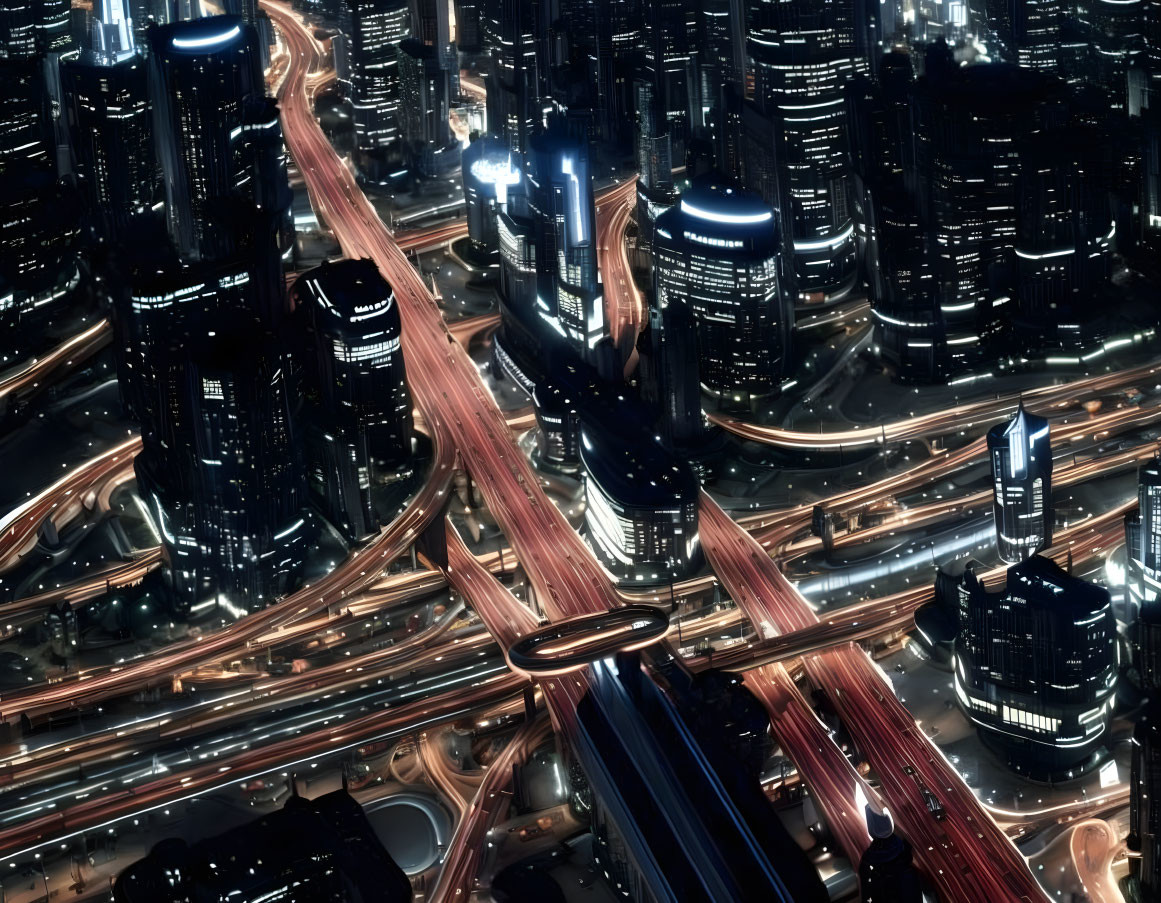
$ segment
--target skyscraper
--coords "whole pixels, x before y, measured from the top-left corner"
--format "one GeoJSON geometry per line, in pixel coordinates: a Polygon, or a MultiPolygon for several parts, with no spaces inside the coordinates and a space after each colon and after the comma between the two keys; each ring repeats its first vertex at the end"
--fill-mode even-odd
{"type": "Polygon", "coordinates": [[[410,16],[407,0],[345,0],[342,10],[342,38],[340,51],[335,53],[339,77],[345,84],[352,104],[356,146],[360,154],[390,159],[390,152],[399,135],[399,109],[401,94],[398,58],[400,43],[410,35],[410,16]]]}
{"type": "Polygon", "coordinates": [[[1115,305],[1110,284],[1115,227],[1111,197],[1102,175],[1115,167],[1111,144],[1105,136],[1092,128],[1076,127],[1046,130],[1028,138],[1020,146],[1017,185],[1014,298],[1018,328],[1032,341],[1064,347],[1090,347],[1110,334],[1111,328],[1107,311],[1115,305]]]}
{"type": "Polygon", "coordinates": [[[306,508],[302,463],[291,425],[286,363],[273,338],[247,317],[215,318],[212,331],[171,338],[171,344],[153,349],[159,378],[156,399],[143,424],[143,450],[135,461],[139,485],[170,559],[170,577],[176,605],[184,611],[238,617],[262,607],[292,588],[309,549],[312,529],[306,508]]]}
{"type": "Polygon", "coordinates": [[[793,320],[793,303],[780,280],[780,239],[774,212],[757,196],[708,177],[698,181],[682,194],[680,202],[657,219],[654,242],[654,280],[656,308],[663,311],[672,298],[687,305],[697,326],[697,349],[701,382],[729,405],[747,405],[750,400],[776,391],[788,351],[793,320]]]}
{"type": "Polygon", "coordinates": [[[926,249],[936,284],[938,315],[931,340],[936,369],[943,376],[994,356],[1005,304],[1010,303],[1010,291],[1003,273],[1013,253],[1017,232],[1017,192],[1021,141],[1043,125],[1062,97],[1063,85],[1044,73],[999,63],[960,67],[952,61],[946,45],[929,48],[924,77],[916,83],[912,109],[914,128],[914,164],[905,170],[904,183],[917,208],[918,220],[928,238],[926,249]]]}
{"type": "Polygon", "coordinates": [[[107,0],[101,6],[101,17],[93,23],[94,44],[78,60],[62,64],[62,77],[70,135],[76,163],[76,173],[92,210],[98,211],[104,231],[113,236],[125,227],[129,219],[151,207],[157,178],[145,61],[136,48],[133,28],[122,0],[107,0]]]}
{"type": "Polygon", "coordinates": [[[1065,10],[1061,0],[987,0],[985,7],[986,20],[1001,45],[1000,51],[1005,59],[1027,68],[1055,71],[1060,66],[1060,53],[1061,31],[1065,10]]]}
{"type": "Polygon", "coordinates": [[[297,277],[294,292],[312,329],[309,356],[303,367],[311,405],[307,438],[309,479],[320,506],[345,535],[355,540],[377,530],[380,522],[372,498],[372,487],[394,477],[397,470],[408,463],[411,454],[412,408],[402,354],[400,313],[393,292],[370,259],[326,263],[297,277]]]}
{"type": "Polygon", "coordinates": [[[918,872],[913,863],[911,844],[895,832],[893,821],[888,811],[878,812],[868,803],[864,808],[871,841],[859,862],[858,873],[861,899],[862,903],[922,903],[923,895],[918,872]]]}
{"type": "Polygon", "coordinates": [[[533,134],[542,121],[539,101],[541,94],[541,67],[546,61],[538,58],[538,4],[516,0],[495,0],[495,14],[487,17],[486,28],[491,59],[487,79],[487,120],[490,133],[507,141],[513,152],[524,153],[533,134]]]}
{"type": "MultiPolygon", "coordinates": [[[[1140,899],[1155,900],[1161,892],[1161,699],[1152,695],[1143,713],[1139,715],[1133,734],[1130,785],[1129,833],[1126,842],[1128,849],[1138,855],[1129,857],[1130,876],[1139,885],[1140,899]]],[[[1149,689],[1156,695],[1157,684],[1153,683],[1149,689]]]]}
{"type": "Polygon", "coordinates": [[[509,189],[518,184],[523,176],[518,161],[504,142],[497,138],[481,137],[471,143],[462,153],[462,183],[464,192],[469,239],[475,251],[481,255],[497,255],[499,247],[498,217],[507,207],[509,189]]]}
{"type": "Polygon", "coordinates": [[[791,209],[782,211],[782,223],[792,236],[799,296],[813,297],[840,297],[853,287],[856,275],[856,256],[851,209],[852,189],[848,160],[847,112],[842,93],[848,81],[867,68],[856,47],[853,6],[832,0],[757,1],[750,5],[747,29],[747,47],[753,71],[755,99],[761,109],[779,124],[782,134],[778,164],[787,186],[791,209]]]}
{"type": "Polygon", "coordinates": [[[1022,404],[1009,423],[993,426],[986,436],[994,484],[994,514],[998,549],[1001,559],[1016,564],[1052,544],[1053,512],[1051,491],[1052,453],[1049,425],[1046,419],[1027,413],[1022,404]]]}
{"type": "Polygon", "coordinates": [[[612,422],[599,424],[582,418],[581,435],[581,461],[584,468],[586,537],[603,566],[625,584],[640,585],[673,582],[694,575],[703,562],[698,533],[698,481],[686,462],[666,449],[660,442],[641,436],[639,424],[620,424],[613,417],[612,422]]]}
{"type": "Polygon", "coordinates": [[[290,200],[282,158],[282,140],[276,107],[266,95],[255,31],[235,16],[215,16],[151,28],[150,85],[154,116],[154,138],[165,187],[167,219],[172,240],[183,259],[196,260],[222,256],[235,250],[237,230],[233,227],[241,209],[249,216],[257,207],[270,218],[271,238],[285,226],[290,200]]]}
{"type": "Polygon", "coordinates": [[[538,132],[530,141],[525,158],[525,194],[528,212],[536,228],[537,291],[536,306],[544,327],[556,332],[580,358],[590,359],[598,342],[608,334],[602,293],[597,270],[597,242],[594,201],[587,146],[567,134],[559,122],[554,122],[549,129],[538,132]]]}
{"type": "Polygon", "coordinates": [[[1066,779],[1093,763],[1111,718],[1117,674],[1117,631],[1108,590],[1070,576],[1048,558],[1033,556],[1008,569],[1006,590],[991,594],[970,569],[965,574],[959,601],[959,632],[955,650],[955,689],[966,714],[977,726],[982,740],[1020,771],[1044,779],[1066,779]]]}
{"type": "Polygon", "coordinates": [[[1156,458],[1141,467],[1138,472],[1138,509],[1125,517],[1127,566],[1126,581],[1130,599],[1137,614],[1135,643],[1138,669],[1143,685],[1154,691],[1161,689],[1161,459],[1156,458]]]}
{"type": "Polygon", "coordinates": [[[421,176],[432,177],[446,174],[460,165],[460,145],[451,132],[449,121],[451,107],[450,74],[446,64],[446,55],[437,46],[406,38],[400,45],[398,60],[402,102],[399,115],[401,137],[405,145],[407,158],[421,176]]]}
{"type": "Polygon", "coordinates": [[[704,422],[701,406],[700,372],[697,347],[697,324],[686,302],[671,296],[663,309],[651,309],[649,325],[639,338],[642,396],[659,409],[661,434],[669,447],[688,448],[702,437],[704,422]]]}

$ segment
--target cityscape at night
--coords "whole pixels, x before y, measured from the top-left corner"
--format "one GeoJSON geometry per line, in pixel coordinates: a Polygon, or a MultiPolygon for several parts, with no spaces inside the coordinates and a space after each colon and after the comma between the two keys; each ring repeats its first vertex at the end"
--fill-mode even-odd
{"type": "Polygon", "coordinates": [[[0,0],[0,903],[1161,903],[1161,0],[0,0]]]}

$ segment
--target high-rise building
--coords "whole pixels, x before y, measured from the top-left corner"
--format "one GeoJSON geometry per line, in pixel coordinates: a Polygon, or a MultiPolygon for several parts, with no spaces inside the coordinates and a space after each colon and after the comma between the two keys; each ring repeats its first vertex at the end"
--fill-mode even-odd
{"type": "Polygon", "coordinates": [[[847,114],[843,93],[846,84],[867,67],[856,46],[853,5],[830,0],[759,0],[750,5],[746,42],[754,81],[754,98],[761,109],[779,124],[782,135],[778,162],[791,205],[782,212],[782,224],[792,237],[799,297],[836,298],[850,291],[856,280],[856,248],[853,234],[851,177],[848,162],[847,114]]]}
{"type": "Polygon", "coordinates": [[[729,186],[718,178],[698,179],[681,197],[680,203],[657,219],[654,241],[654,284],[656,309],[664,310],[672,298],[687,305],[697,326],[697,349],[702,384],[730,405],[747,405],[751,399],[776,392],[788,350],[793,322],[793,301],[782,284],[779,230],[773,210],[756,195],[729,186]]]}
{"type": "Polygon", "coordinates": [[[81,234],[82,204],[74,185],[57,179],[47,167],[25,165],[5,170],[0,179],[0,291],[0,347],[8,354],[19,351],[23,357],[30,347],[38,348],[39,333],[52,318],[89,288],[87,261],[82,253],[81,234]]]}
{"type": "Polygon", "coordinates": [[[215,16],[151,28],[150,85],[154,116],[154,140],[162,171],[170,236],[183,260],[198,260],[224,256],[236,250],[238,231],[234,226],[240,214],[250,216],[256,208],[268,217],[271,242],[280,235],[285,245],[291,197],[285,171],[285,155],[276,105],[267,97],[255,32],[237,16],[215,16]]]}
{"type": "Polygon", "coordinates": [[[1117,631],[1109,591],[1069,575],[1048,558],[1034,556],[1008,568],[1006,590],[990,593],[970,568],[965,574],[959,598],[959,632],[955,650],[954,680],[957,696],[968,717],[977,725],[981,738],[1018,770],[1042,778],[1063,779],[1094,763],[1111,718],[1117,674],[1117,631]]]}
{"type": "Polygon", "coordinates": [[[929,238],[926,248],[936,283],[938,315],[931,339],[936,369],[943,376],[991,357],[995,352],[1004,306],[1010,302],[1010,288],[1004,275],[1016,243],[1021,141],[1044,125],[1054,102],[1062,100],[1062,84],[1043,73],[999,63],[960,67],[950,60],[946,47],[938,46],[929,51],[925,76],[916,83],[912,112],[914,127],[914,163],[905,173],[904,183],[914,201],[920,223],[929,238]]]}
{"type": "Polygon", "coordinates": [[[1138,669],[1144,684],[1161,689],[1161,459],[1156,458],[1138,470],[1138,509],[1126,516],[1126,582],[1130,600],[1137,615],[1135,646],[1138,656],[1138,669]]]}
{"type": "MultiPolygon", "coordinates": [[[[1129,833],[1126,843],[1131,854],[1129,861],[1131,880],[1138,885],[1138,895],[1132,899],[1155,900],[1161,895],[1161,699],[1152,695],[1143,713],[1139,715],[1133,733],[1130,785],[1129,833]]],[[[1150,688],[1154,694],[1158,686],[1154,683],[1150,688]]]]}
{"type": "Polygon", "coordinates": [[[421,176],[430,177],[444,175],[460,165],[460,146],[450,129],[451,91],[450,73],[446,64],[446,55],[437,46],[409,38],[400,43],[398,61],[402,100],[399,116],[401,137],[404,143],[407,158],[421,176]]]}
{"type": "Polygon", "coordinates": [[[1108,336],[1111,328],[1106,312],[1116,304],[1100,302],[1102,298],[1109,300],[1115,227],[1110,193],[1102,175],[1116,166],[1109,140],[1095,129],[1076,126],[1066,129],[1046,130],[1028,138],[1019,149],[1015,254],[1015,276],[1012,288],[1017,329],[1040,345],[1053,344],[1063,347],[1090,347],[1108,336]]]}
{"type": "Polygon", "coordinates": [[[634,81],[636,108],[636,156],[638,172],[637,187],[637,219],[642,242],[647,245],[652,239],[654,221],[660,214],[671,207],[677,197],[673,177],[673,162],[668,120],[659,102],[655,82],[649,78],[639,78],[634,81]]]}
{"type": "Polygon", "coordinates": [[[998,51],[993,48],[992,53],[1002,53],[1003,58],[1027,68],[1056,71],[1060,64],[1061,29],[1066,8],[1060,0],[987,0],[985,7],[986,21],[1001,45],[998,51]]]}
{"type": "Polygon", "coordinates": [[[117,903],[180,903],[200,899],[229,899],[234,903],[271,903],[276,900],[349,901],[380,901],[384,903],[410,903],[412,891],[409,879],[384,848],[361,806],[343,789],[308,800],[294,794],[283,808],[230,831],[189,844],[180,839],[161,840],[147,856],[121,871],[114,884],[112,898],[117,903]]]}
{"type": "Polygon", "coordinates": [[[986,436],[994,484],[994,516],[1000,559],[1010,563],[1017,563],[1048,547],[1052,542],[1053,518],[1051,479],[1053,461],[1049,425],[1046,419],[1027,413],[1022,404],[1010,422],[992,427],[986,436]]]}
{"type": "Polygon", "coordinates": [[[597,345],[608,334],[603,298],[597,270],[597,241],[593,192],[587,144],[570,137],[557,121],[550,128],[537,133],[530,141],[525,158],[525,192],[517,197],[527,204],[527,214],[535,225],[537,273],[536,307],[544,327],[557,333],[579,357],[589,359],[597,345]]]}
{"type": "Polygon", "coordinates": [[[551,471],[575,475],[579,468],[580,427],[578,414],[574,406],[568,402],[564,390],[547,382],[540,382],[533,391],[533,397],[538,434],[534,456],[538,467],[551,471]]]}
{"type": "Polygon", "coordinates": [[[336,60],[339,77],[344,83],[352,105],[357,149],[363,154],[388,156],[399,136],[399,110],[401,99],[399,64],[399,44],[410,35],[410,15],[407,0],[345,0],[342,11],[342,42],[336,60]]]}
{"type": "Polygon", "coordinates": [[[871,842],[862,855],[858,868],[861,903],[921,903],[924,898],[918,872],[913,863],[913,855],[910,843],[895,832],[892,818],[886,810],[879,812],[868,803],[864,807],[871,842]]]}
{"type": "Polygon", "coordinates": [[[594,858],[620,898],[628,900],[763,901],[770,903],[823,903],[828,895],[814,868],[759,789],[760,761],[753,763],[754,738],[765,735],[769,718],[737,678],[727,681],[714,671],[691,679],[677,669],[670,671],[668,693],[647,676],[639,653],[622,653],[589,666],[589,691],[577,706],[576,754],[588,783],[580,789],[591,809],[594,858]],[[711,682],[728,685],[720,690],[705,688],[711,682]]]}
{"type": "Polygon", "coordinates": [[[630,585],[669,583],[689,577],[699,569],[703,560],[698,533],[698,481],[686,462],[656,441],[641,435],[640,424],[597,423],[582,418],[580,456],[584,471],[586,536],[601,564],[621,582],[630,585]]]}
{"type": "Polygon", "coordinates": [[[543,116],[539,102],[541,95],[541,66],[545,61],[542,54],[538,56],[538,5],[520,0],[496,0],[494,14],[486,18],[487,38],[491,59],[487,77],[487,120],[490,133],[505,140],[513,151],[521,154],[528,148],[531,137],[542,122],[543,116]]]}
{"type": "Polygon", "coordinates": [[[697,14],[693,4],[687,0],[644,0],[643,78],[651,87],[654,116],[664,121],[664,130],[678,160],[684,158],[688,141],[702,125],[703,114],[697,65],[698,59],[697,14]]]}
{"type": "Polygon", "coordinates": [[[144,212],[152,205],[157,173],[152,137],[152,123],[145,62],[137,50],[133,28],[122,0],[107,0],[102,5],[100,18],[94,22],[94,45],[75,61],[62,63],[62,79],[76,174],[91,209],[97,212],[104,231],[111,236],[123,229],[131,217],[144,212]]]}
{"type": "Polygon", "coordinates": [[[369,259],[325,263],[298,276],[293,290],[311,328],[310,354],[303,367],[308,398],[312,399],[307,437],[309,483],[323,511],[348,538],[359,539],[375,531],[380,523],[372,498],[372,487],[394,477],[410,459],[412,448],[412,408],[401,347],[401,320],[394,292],[369,259]]]}
{"type": "Polygon", "coordinates": [[[497,138],[483,137],[472,142],[461,154],[463,187],[469,240],[477,253],[485,256],[499,254],[499,216],[507,207],[509,189],[518,184],[522,177],[522,171],[517,160],[504,142],[497,138]]]}
{"type": "Polygon", "coordinates": [[[0,175],[7,179],[12,178],[14,172],[32,169],[42,169],[55,173],[55,150],[48,112],[48,93],[43,62],[35,58],[10,57],[0,61],[0,78],[5,86],[0,95],[0,175]]]}
{"type": "Polygon", "coordinates": [[[660,432],[670,448],[686,448],[695,444],[702,437],[704,426],[701,404],[700,374],[697,347],[697,324],[686,302],[671,296],[663,309],[651,309],[649,325],[639,338],[641,382],[643,398],[660,409],[660,432]]]}
{"type": "Polygon", "coordinates": [[[143,417],[143,450],[135,461],[138,483],[170,561],[169,574],[176,606],[189,613],[239,617],[264,606],[292,588],[310,547],[312,529],[306,503],[302,465],[291,422],[286,363],[273,338],[254,324],[252,317],[214,317],[211,329],[174,337],[149,349],[158,380],[151,388],[158,394],[143,417]]]}

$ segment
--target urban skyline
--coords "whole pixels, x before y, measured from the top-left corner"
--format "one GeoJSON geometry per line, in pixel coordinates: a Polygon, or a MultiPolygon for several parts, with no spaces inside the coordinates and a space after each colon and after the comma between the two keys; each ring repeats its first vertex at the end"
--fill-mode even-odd
{"type": "Polygon", "coordinates": [[[1161,901],[1161,576],[1161,3],[1156,0],[880,0],[0,0],[0,714],[0,903],[70,898],[125,903],[439,901],[1048,901],[1161,901]]]}

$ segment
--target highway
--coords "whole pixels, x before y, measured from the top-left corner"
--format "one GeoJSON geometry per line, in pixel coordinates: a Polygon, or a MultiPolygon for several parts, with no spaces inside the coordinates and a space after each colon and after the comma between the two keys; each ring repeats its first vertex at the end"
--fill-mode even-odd
{"type": "Polygon", "coordinates": [[[100,497],[107,504],[108,495],[114,487],[133,478],[133,460],[141,447],[140,437],[135,436],[74,468],[48,487],[8,512],[0,521],[0,575],[14,569],[36,545],[39,531],[48,518],[59,532],[75,518],[96,508],[100,497]]]}
{"type": "MultiPolygon", "coordinates": [[[[9,720],[24,713],[32,720],[64,708],[89,706],[112,695],[123,695],[168,682],[172,677],[203,663],[227,659],[264,634],[289,628],[297,622],[326,612],[333,606],[341,608],[348,599],[357,596],[380,580],[386,567],[410,547],[431,518],[441,514],[453,476],[454,453],[447,444],[436,442],[433,462],[428,479],[399,516],[318,582],[305,586],[267,608],[251,614],[207,636],[199,636],[175,644],[160,653],[118,667],[81,670],[54,684],[9,692],[0,697],[0,716],[9,720]]],[[[24,523],[30,515],[22,513],[20,523],[24,523]]]]}
{"type": "Polygon", "coordinates": [[[51,380],[77,367],[111,343],[113,335],[112,325],[108,319],[101,319],[93,325],[64,341],[43,355],[0,374],[0,415],[4,414],[14,405],[26,402],[47,386],[51,380]]]}
{"type": "Polygon", "coordinates": [[[642,331],[648,323],[645,299],[634,282],[626,251],[625,233],[635,209],[637,178],[633,177],[597,198],[596,207],[597,219],[598,267],[604,286],[607,322],[614,343],[620,344],[622,334],[631,330],[634,335],[642,331]]]}
{"type": "Polygon", "coordinates": [[[711,422],[745,439],[786,448],[811,450],[846,449],[895,443],[956,433],[976,427],[986,426],[1009,417],[1021,402],[1029,409],[1044,417],[1056,413],[1058,409],[1077,406],[1084,400],[1119,391],[1153,380],[1161,369],[1155,363],[1142,365],[1096,376],[1085,377],[1056,385],[1051,384],[1008,393],[993,398],[953,406],[948,409],[859,428],[810,432],[753,424],[712,412],[706,415],[711,422]]]}

